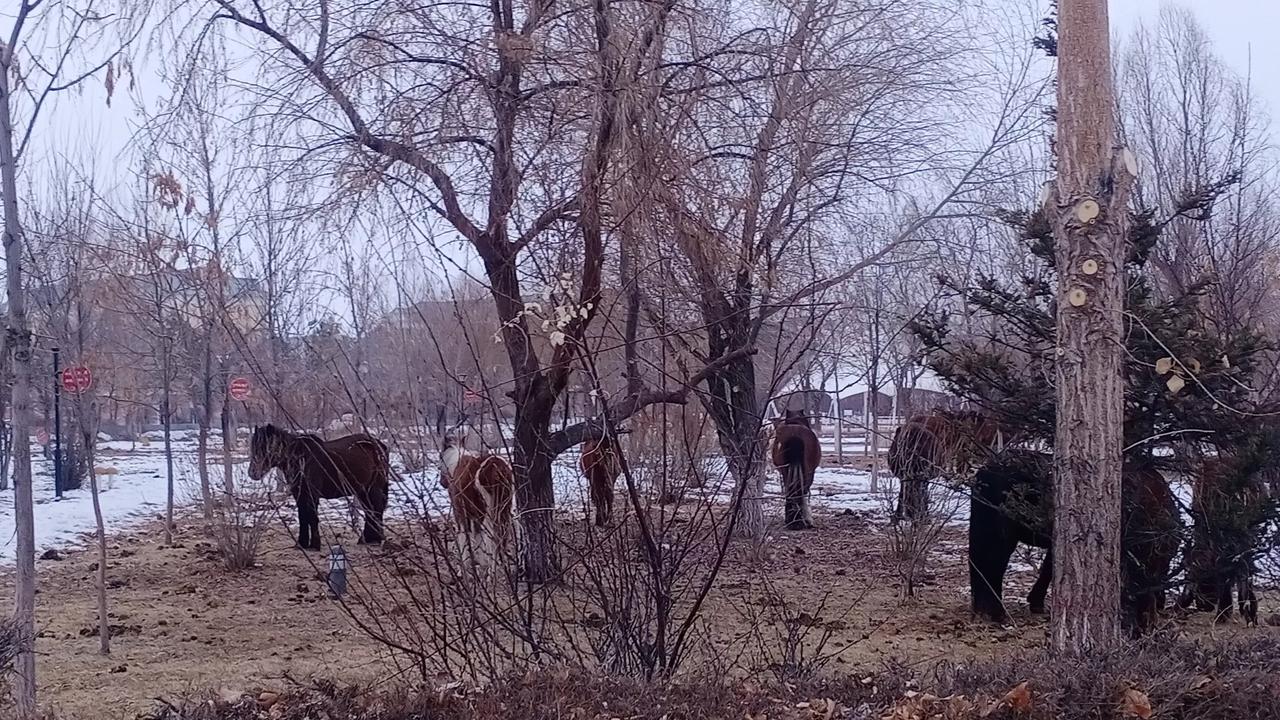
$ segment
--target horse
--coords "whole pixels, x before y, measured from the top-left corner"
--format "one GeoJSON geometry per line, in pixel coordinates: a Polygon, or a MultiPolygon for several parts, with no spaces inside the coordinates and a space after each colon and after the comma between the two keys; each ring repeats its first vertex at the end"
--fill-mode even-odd
{"type": "Polygon", "coordinates": [[[787,410],[783,418],[775,420],[771,452],[772,462],[781,474],[785,499],[784,526],[789,530],[814,528],[814,524],[809,504],[809,496],[815,472],[821,458],[821,448],[817,436],[810,426],[808,418],[801,410],[787,410]]]}
{"type": "Polygon", "coordinates": [[[621,465],[618,455],[620,451],[616,438],[606,435],[583,443],[580,464],[582,472],[588,480],[590,498],[595,511],[595,526],[605,527],[611,517],[614,498],[614,484],[621,471],[621,465]]]}
{"type": "MultiPolygon", "coordinates": [[[[1053,573],[1052,456],[1041,453],[1015,449],[992,459],[977,471],[971,496],[969,530],[969,570],[973,612],[1000,623],[1008,618],[1002,599],[1003,580],[1010,558],[1019,543],[1047,549],[1046,555],[1027,600],[1032,613],[1042,614],[1053,573]]],[[[1137,633],[1150,629],[1164,604],[1163,586],[1170,574],[1170,566],[1177,551],[1180,523],[1175,499],[1162,475],[1150,466],[1127,467],[1122,476],[1122,513],[1123,601],[1127,621],[1137,633]]]]}
{"type": "Polygon", "coordinates": [[[965,473],[976,458],[1004,450],[1004,436],[996,421],[975,411],[949,412],[936,409],[932,413],[913,416],[896,431],[888,452],[887,463],[890,470],[899,480],[899,495],[893,518],[920,519],[928,512],[930,481],[949,472],[965,473]]]}
{"type": "Polygon", "coordinates": [[[320,550],[318,503],[320,499],[354,497],[363,509],[365,522],[359,540],[360,544],[378,544],[384,540],[383,516],[388,503],[390,468],[389,452],[386,445],[371,435],[359,433],[328,441],[312,434],[299,434],[268,424],[254,428],[250,442],[249,476],[256,481],[262,479],[272,468],[279,468],[296,503],[299,523],[297,546],[304,549],[320,550]]]}
{"type": "Polygon", "coordinates": [[[461,556],[471,564],[492,569],[495,555],[504,547],[511,533],[514,490],[514,476],[511,466],[504,458],[492,453],[477,455],[466,450],[459,439],[446,433],[441,450],[440,482],[448,492],[453,515],[458,526],[457,542],[461,556]]]}
{"type": "Polygon", "coordinates": [[[1194,482],[1190,512],[1193,520],[1193,530],[1186,556],[1188,582],[1179,600],[1180,607],[1215,612],[1215,623],[1224,621],[1231,616],[1233,593],[1246,624],[1256,625],[1258,602],[1253,586],[1254,565],[1252,554],[1256,545],[1258,528],[1274,515],[1275,508],[1262,469],[1250,466],[1243,458],[1221,455],[1201,461],[1194,482]]]}

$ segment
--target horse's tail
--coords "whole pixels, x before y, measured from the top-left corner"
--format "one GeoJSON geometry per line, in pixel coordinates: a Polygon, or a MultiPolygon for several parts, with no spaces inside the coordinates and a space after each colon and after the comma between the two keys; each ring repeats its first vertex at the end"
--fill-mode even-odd
{"type": "Polygon", "coordinates": [[[798,434],[794,434],[782,439],[781,443],[782,449],[781,457],[782,463],[789,468],[794,467],[802,471],[804,466],[807,447],[803,437],[798,434]]]}

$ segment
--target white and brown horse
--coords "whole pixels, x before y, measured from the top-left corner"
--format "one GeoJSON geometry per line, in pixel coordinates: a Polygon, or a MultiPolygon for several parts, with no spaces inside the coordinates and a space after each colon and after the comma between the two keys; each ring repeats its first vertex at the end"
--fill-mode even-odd
{"type": "Polygon", "coordinates": [[[448,492],[452,510],[457,526],[457,544],[464,560],[489,570],[494,567],[499,556],[504,554],[511,534],[514,491],[514,478],[511,466],[503,457],[489,453],[478,455],[465,449],[460,439],[446,435],[441,452],[440,481],[448,492]]]}

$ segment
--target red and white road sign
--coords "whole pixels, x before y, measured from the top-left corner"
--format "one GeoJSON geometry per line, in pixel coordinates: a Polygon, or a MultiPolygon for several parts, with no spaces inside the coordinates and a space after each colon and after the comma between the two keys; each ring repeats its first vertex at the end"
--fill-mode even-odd
{"type": "Polygon", "coordinates": [[[88,367],[82,366],[64,368],[61,374],[61,381],[63,389],[69,393],[74,394],[79,394],[88,390],[92,385],[93,379],[91,371],[88,367]]]}
{"type": "Polygon", "coordinates": [[[230,382],[228,390],[231,397],[235,400],[240,401],[244,401],[249,397],[251,390],[251,384],[247,377],[236,377],[230,382]]]}
{"type": "Polygon", "coordinates": [[[464,391],[464,403],[473,403],[481,401],[481,395],[475,391],[469,390],[464,391]]]}
{"type": "Polygon", "coordinates": [[[50,439],[49,434],[47,430],[43,428],[40,428],[37,433],[36,438],[39,445],[44,446],[48,444],[50,439]]]}

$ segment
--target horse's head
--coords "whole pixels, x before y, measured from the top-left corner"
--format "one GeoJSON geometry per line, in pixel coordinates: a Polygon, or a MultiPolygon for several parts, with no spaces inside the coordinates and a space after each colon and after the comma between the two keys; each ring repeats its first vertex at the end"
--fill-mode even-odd
{"type": "Polygon", "coordinates": [[[955,460],[958,468],[965,469],[976,463],[983,462],[993,454],[1001,454],[1013,439],[1001,426],[996,418],[980,411],[966,410],[942,413],[946,420],[947,432],[950,436],[949,442],[955,449],[955,460]]]}
{"type": "Polygon", "coordinates": [[[251,479],[255,481],[261,480],[271,469],[280,465],[283,459],[279,454],[283,444],[283,431],[270,424],[255,427],[252,433],[250,441],[250,453],[248,473],[251,479]]]}
{"type": "Polygon", "coordinates": [[[442,439],[440,454],[439,475],[441,486],[448,490],[451,477],[462,457],[467,454],[461,435],[455,430],[446,433],[442,439]]]}
{"type": "Polygon", "coordinates": [[[810,419],[804,410],[787,408],[784,412],[784,415],[782,420],[782,424],[795,425],[800,425],[811,429],[810,419]]]}

